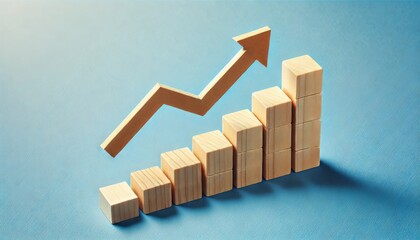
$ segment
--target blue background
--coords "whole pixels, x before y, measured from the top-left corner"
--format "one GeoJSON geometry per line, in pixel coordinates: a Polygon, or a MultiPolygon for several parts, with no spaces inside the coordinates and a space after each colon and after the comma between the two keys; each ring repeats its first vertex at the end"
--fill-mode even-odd
{"type": "Polygon", "coordinates": [[[0,1],[0,238],[13,239],[37,238],[92,239],[115,239],[126,237],[139,239],[222,238],[230,239],[299,238],[420,238],[419,94],[420,90],[420,3],[363,2],[193,2],[79,1],[0,1]],[[99,208],[98,187],[129,180],[130,172],[160,164],[159,155],[163,152],[190,145],[193,135],[221,128],[221,115],[251,107],[251,92],[281,84],[281,60],[309,53],[324,69],[321,155],[322,163],[319,168],[273,180],[172,208],[117,225],[111,225],[99,208]],[[268,69],[256,62],[204,117],[164,106],[114,160],[98,146],[153,86],[157,82],[198,94],[241,47],[230,38],[266,25],[271,26],[272,32],[268,69]]]}

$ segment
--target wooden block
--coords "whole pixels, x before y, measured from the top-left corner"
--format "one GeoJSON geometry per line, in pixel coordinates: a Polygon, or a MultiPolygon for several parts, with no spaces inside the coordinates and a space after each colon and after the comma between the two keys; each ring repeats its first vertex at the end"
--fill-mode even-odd
{"type": "Polygon", "coordinates": [[[265,153],[264,155],[263,168],[263,175],[264,179],[268,180],[286,175],[290,174],[291,172],[291,148],[272,153],[265,153]]]}
{"type": "Polygon", "coordinates": [[[262,138],[262,126],[261,122],[257,119],[253,113],[247,109],[236,112],[224,115],[222,122],[222,132],[232,144],[237,152],[243,152],[261,148],[263,143],[262,138]]]}
{"type": "Polygon", "coordinates": [[[292,99],[298,99],[307,96],[316,94],[321,93],[322,87],[322,75],[323,71],[321,66],[317,63],[308,55],[302,56],[286,60],[282,62],[282,90],[292,99]]]}
{"type": "Polygon", "coordinates": [[[265,127],[269,129],[286,125],[291,123],[292,111],[292,103],[289,97],[278,87],[270,88],[255,92],[252,95],[252,111],[265,127]]]}
{"type": "Polygon", "coordinates": [[[297,150],[299,150],[311,147],[319,147],[320,145],[321,124],[321,120],[315,120],[313,121],[305,122],[297,125],[293,124],[292,131],[292,149],[297,150]]]}
{"type": "Polygon", "coordinates": [[[264,128],[264,145],[263,143],[265,153],[271,153],[283,150],[291,147],[291,142],[292,124],[287,124],[289,125],[285,125],[271,129],[268,129],[264,128]]]}
{"type": "Polygon", "coordinates": [[[198,199],[202,198],[202,180],[201,163],[193,153],[187,148],[182,148],[175,150],[171,151],[161,154],[161,165],[162,169],[166,176],[170,179],[171,183],[172,191],[172,197],[173,203],[177,205],[181,204],[198,199]]]}
{"type": "Polygon", "coordinates": [[[305,97],[295,100],[293,100],[293,123],[297,123],[297,124],[305,122],[314,120],[322,118],[321,117],[322,99],[322,95],[320,94],[317,94],[305,97]]]}
{"type": "Polygon", "coordinates": [[[219,130],[209,132],[197,135],[192,138],[192,150],[193,152],[201,162],[203,171],[203,175],[212,175],[218,173],[224,172],[232,169],[233,165],[233,146],[219,130]]]}
{"type": "Polygon", "coordinates": [[[309,148],[297,151],[293,151],[292,154],[292,169],[296,172],[298,172],[320,166],[320,148],[318,147],[312,147],[314,148],[309,148]]]}
{"type": "Polygon", "coordinates": [[[239,188],[254,184],[262,181],[262,148],[257,149],[241,153],[234,153],[234,163],[233,176],[233,180],[235,187],[239,188]]]}
{"type": "Polygon", "coordinates": [[[207,176],[203,175],[203,192],[206,196],[210,196],[231,190],[233,185],[233,170],[229,170],[224,172],[215,174],[210,176],[207,176]]]}
{"type": "Polygon", "coordinates": [[[171,185],[169,179],[167,178],[159,167],[156,166],[151,168],[145,169],[131,173],[130,178],[131,187],[135,193],[138,197],[140,209],[146,214],[157,211],[163,209],[171,207],[172,198],[171,197],[171,185]]]}
{"type": "Polygon", "coordinates": [[[138,199],[136,195],[125,181],[120,183],[99,188],[100,196],[100,207],[103,212],[108,219],[113,224],[126,220],[139,216],[139,206],[138,199]]]}

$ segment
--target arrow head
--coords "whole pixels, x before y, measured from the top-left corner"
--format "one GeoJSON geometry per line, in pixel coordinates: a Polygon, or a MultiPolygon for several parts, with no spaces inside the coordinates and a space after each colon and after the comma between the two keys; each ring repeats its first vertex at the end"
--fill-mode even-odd
{"type": "Polygon", "coordinates": [[[236,41],[241,45],[242,45],[245,50],[250,52],[255,58],[257,60],[262,64],[267,67],[270,38],[271,29],[267,26],[232,38],[236,41]]]}

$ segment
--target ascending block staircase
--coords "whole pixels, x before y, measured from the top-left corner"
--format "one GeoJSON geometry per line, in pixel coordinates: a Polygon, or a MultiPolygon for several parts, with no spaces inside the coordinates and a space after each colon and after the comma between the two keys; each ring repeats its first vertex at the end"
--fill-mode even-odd
{"type": "Polygon", "coordinates": [[[131,188],[125,182],[100,188],[100,207],[112,224],[138,216],[138,207],[146,214],[170,207],[173,203],[177,205],[202,198],[202,194],[210,196],[231,190],[233,185],[240,188],[261,182],[263,177],[268,180],[290,174],[292,169],[297,172],[319,166],[320,162],[320,150],[322,69],[310,56],[306,55],[284,61],[282,65],[282,89],[274,87],[252,93],[252,112],[248,109],[224,115],[222,119],[222,132],[217,130],[197,135],[192,138],[192,151],[186,147],[161,154],[161,168],[155,167],[130,173],[131,188]]]}

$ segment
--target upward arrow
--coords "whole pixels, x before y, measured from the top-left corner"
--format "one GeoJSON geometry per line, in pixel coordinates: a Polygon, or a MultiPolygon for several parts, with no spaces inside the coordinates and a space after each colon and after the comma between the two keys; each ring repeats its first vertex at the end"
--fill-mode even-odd
{"type": "Polygon", "coordinates": [[[271,29],[267,26],[262,28],[233,38],[236,41],[243,47],[215,77],[203,90],[198,96],[184,91],[160,84],[156,84],[150,91],[110,135],[105,140],[100,146],[108,152],[111,156],[115,157],[135,135],[157,111],[164,104],[203,116],[208,112],[208,111],[256,60],[267,67],[267,62],[271,29]]]}

